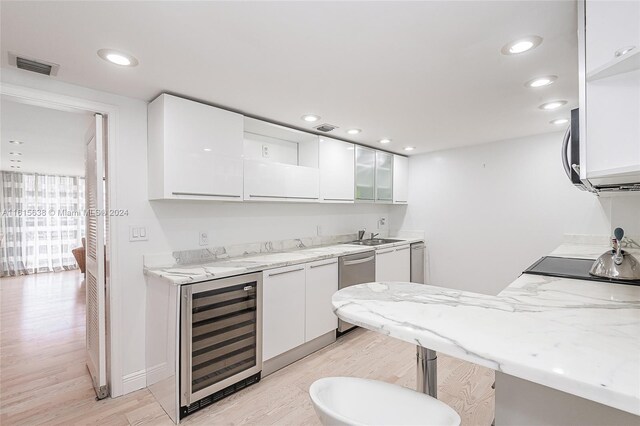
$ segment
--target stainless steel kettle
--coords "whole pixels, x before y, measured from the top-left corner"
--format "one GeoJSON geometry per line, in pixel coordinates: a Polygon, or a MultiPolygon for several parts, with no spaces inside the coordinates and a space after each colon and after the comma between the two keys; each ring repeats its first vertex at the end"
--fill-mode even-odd
{"type": "Polygon", "coordinates": [[[616,228],[614,232],[614,237],[612,240],[613,249],[601,255],[594,263],[589,273],[594,276],[622,280],[640,280],[640,262],[631,254],[622,250],[622,240],[624,236],[624,232],[622,228],[616,228]]]}

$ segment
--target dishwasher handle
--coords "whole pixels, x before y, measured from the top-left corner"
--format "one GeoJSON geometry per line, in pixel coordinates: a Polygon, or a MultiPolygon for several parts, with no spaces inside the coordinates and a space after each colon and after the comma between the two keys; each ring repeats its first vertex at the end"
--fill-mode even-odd
{"type": "Polygon", "coordinates": [[[355,260],[348,261],[344,261],[343,265],[347,266],[359,264],[369,262],[375,259],[375,255],[366,258],[355,260]]]}

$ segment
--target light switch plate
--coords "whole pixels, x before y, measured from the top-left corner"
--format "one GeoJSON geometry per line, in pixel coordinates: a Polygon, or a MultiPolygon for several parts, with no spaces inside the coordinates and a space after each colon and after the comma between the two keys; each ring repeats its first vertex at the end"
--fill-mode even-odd
{"type": "Polygon", "coordinates": [[[148,236],[147,232],[146,227],[142,226],[134,225],[136,226],[130,226],[129,229],[129,241],[132,242],[144,241],[148,241],[148,236]]]}
{"type": "Polygon", "coordinates": [[[209,241],[208,232],[206,231],[199,231],[199,244],[200,246],[204,246],[209,245],[209,241]]]}

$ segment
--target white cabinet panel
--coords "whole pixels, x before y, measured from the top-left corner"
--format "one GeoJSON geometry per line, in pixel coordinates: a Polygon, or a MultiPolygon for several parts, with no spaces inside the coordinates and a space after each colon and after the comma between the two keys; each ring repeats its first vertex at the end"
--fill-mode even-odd
{"type": "Polygon", "coordinates": [[[394,158],[393,154],[380,151],[376,151],[375,187],[375,194],[376,202],[385,203],[391,203],[393,200],[393,168],[394,158]]]}
{"type": "Polygon", "coordinates": [[[209,199],[231,201],[241,201],[243,186],[243,119],[241,115],[167,94],[163,94],[150,103],[148,109],[148,137],[149,199],[209,199]]]}
{"type": "Polygon", "coordinates": [[[317,168],[290,165],[257,160],[244,160],[244,199],[255,201],[305,201],[310,202],[319,200],[319,172],[317,168]]]}
{"type": "Polygon", "coordinates": [[[408,199],[408,172],[409,158],[398,155],[393,155],[393,200],[394,204],[406,204],[408,199]]]}
{"type": "Polygon", "coordinates": [[[305,341],[308,342],[337,328],[338,324],[338,320],[333,312],[333,308],[331,300],[333,295],[338,289],[338,259],[329,259],[306,264],[306,310],[305,341]]]}
{"type": "Polygon", "coordinates": [[[410,244],[401,246],[376,250],[376,281],[388,282],[391,281],[410,282],[410,244]]]}
{"type": "Polygon", "coordinates": [[[355,159],[355,198],[359,201],[366,201],[375,202],[375,180],[376,152],[375,150],[356,145],[355,150],[356,161],[355,159]]]}
{"type": "Polygon", "coordinates": [[[297,265],[265,271],[263,277],[263,361],[270,359],[300,345],[305,342],[305,265],[297,265]]]}
{"type": "Polygon", "coordinates": [[[640,2],[636,0],[626,1],[606,1],[598,0],[594,1],[588,0],[585,7],[586,21],[586,42],[587,46],[586,65],[586,71],[589,73],[615,60],[617,51],[634,46],[636,50],[640,49],[640,2]]]}
{"type": "Polygon", "coordinates": [[[320,137],[319,143],[320,179],[320,193],[321,201],[335,203],[354,202],[354,189],[355,167],[354,155],[355,151],[353,144],[324,137],[320,137]]]}

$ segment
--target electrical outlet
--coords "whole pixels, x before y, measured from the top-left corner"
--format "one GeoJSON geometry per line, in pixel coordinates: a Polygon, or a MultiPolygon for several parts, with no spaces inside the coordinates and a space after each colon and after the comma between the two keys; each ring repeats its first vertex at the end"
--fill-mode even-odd
{"type": "Polygon", "coordinates": [[[262,157],[265,158],[269,158],[270,155],[269,150],[269,146],[267,145],[262,145],[262,157]]]}
{"type": "Polygon", "coordinates": [[[384,228],[386,224],[387,218],[385,217],[381,217],[378,221],[378,229],[384,228]]]}
{"type": "Polygon", "coordinates": [[[209,245],[209,241],[208,232],[206,231],[200,231],[199,234],[199,244],[200,246],[204,246],[209,245]]]}

